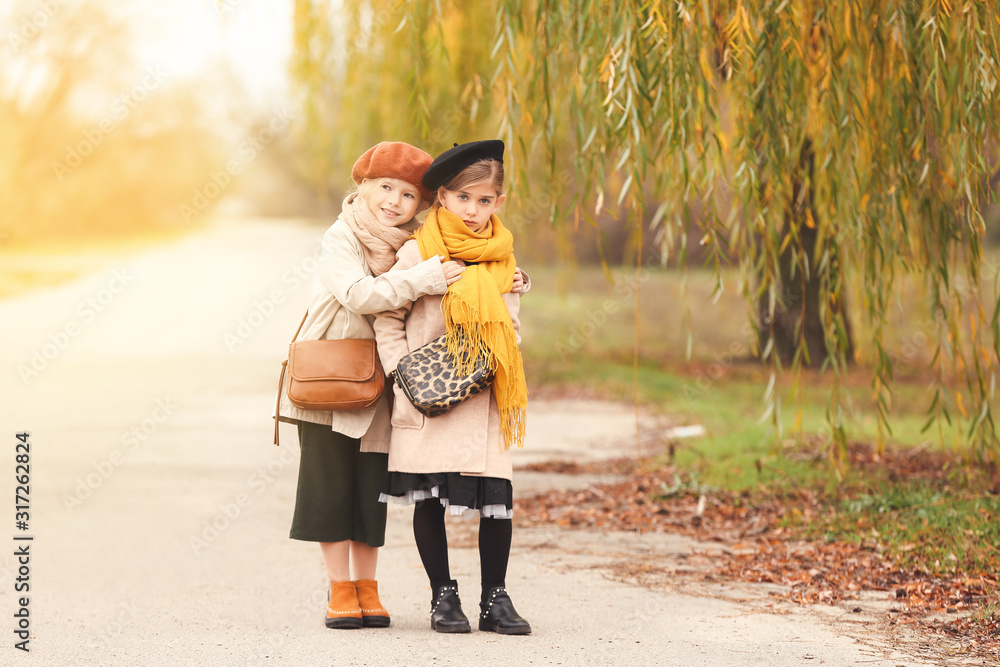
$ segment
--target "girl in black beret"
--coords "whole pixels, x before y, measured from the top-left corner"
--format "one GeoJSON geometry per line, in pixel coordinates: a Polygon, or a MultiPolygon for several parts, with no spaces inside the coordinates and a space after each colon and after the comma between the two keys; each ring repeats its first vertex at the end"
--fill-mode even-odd
{"type": "Polygon", "coordinates": [[[414,505],[413,525],[418,550],[433,591],[430,626],[438,632],[471,632],[469,621],[462,610],[456,581],[451,578],[444,513],[480,515],[479,534],[482,591],[478,629],[503,634],[529,634],[532,626],[516,612],[505,586],[512,533],[512,468],[509,447],[523,443],[527,396],[519,339],[519,293],[513,289],[516,271],[512,235],[495,214],[504,201],[503,142],[485,141],[456,146],[433,161],[422,182],[437,198],[422,226],[400,250],[394,271],[406,269],[435,254],[467,265],[462,279],[450,287],[444,296],[424,296],[398,310],[377,314],[374,328],[384,369],[394,369],[403,356],[445,334],[458,347],[460,341],[474,351],[485,347],[496,374],[491,387],[443,415],[427,418],[416,410],[399,387],[395,387],[387,485],[381,499],[414,505]]]}

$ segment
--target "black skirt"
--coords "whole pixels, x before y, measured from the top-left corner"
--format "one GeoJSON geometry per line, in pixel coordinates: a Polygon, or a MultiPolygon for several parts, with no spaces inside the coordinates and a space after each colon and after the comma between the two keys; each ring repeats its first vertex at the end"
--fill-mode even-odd
{"type": "Polygon", "coordinates": [[[298,428],[301,451],[295,505],[290,534],[291,539],[319,542],[335,542],[350,540],[378,547],[384,544],[386,521],[386,506],[378,501],[378,495],[385,482],[388,460],[388,454],[361,452],[359,440],[331,430],[330,426],[300,421],[298,428]]]}
{"type": "Polygon", "coordinates": [[[492,477],[469,476],[454,472],[421,474],[398,472],[389,472],[380,499],[383,503],[393,502],[406,505],[436,497],[452,515],[480,516],[490,518],[511,519],[513,514],[512,487],[510,480],[492,477]]]}

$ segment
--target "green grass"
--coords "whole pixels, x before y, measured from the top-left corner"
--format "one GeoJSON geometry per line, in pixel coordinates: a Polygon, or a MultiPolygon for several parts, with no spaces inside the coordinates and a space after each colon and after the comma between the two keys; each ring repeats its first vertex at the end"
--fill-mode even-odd
{"type": "Polygon", "coordinates": [[[973,612],[972,617],[975,622],[984,625],[995,625],[1000,623],[1000,602],[996,601],[990,601],[980,606],[973,612]]]}
{"type": "MultiPolygon", "coordinates": [[[[680,273],[672,271],[651,272],[641,284],[640,298],[638,398],[644,406],[706,427],[708,436],[686,444],[678,453],[678,462],[698,472],[706,483],[735,490],[778,482],[828,476],[827,467],[817,473],[815,466],[788,459],[781,452],[802,435],[823,434],[830,374],[807,373],[798,394],[790,376],[777,384],[782,403],[780,435],[768,420],[760,422],[768,406],[763,400],[770,370],[751,359],[751,337],[747,329],[747,309],[740,295],[727,292],[711,305],[712,276],[707,272],[692,271],[688,283],[690,301],[702,305],[690,308],[693,331],[692,360],[687,362],[680,273]]],[[[552,268],[532,269],[533,290],[522,300],[523,349],[529,381],[534,386],[562,387],[614,400],[631,401],[635,391],[633,353],[635,330],[635,283],[631,276],[614,286],[597,269],[579,270],[567,280],[552,268]]],[[[895,387],[891,445],[942,444],[935,433],[921,434],[931,397],[923,384],[902,381],[895,387]]],[[[850,439],[871,440],[879,433],[864,368],[844,380],[852,408],[845,425],[850,439]]]]}
{"type": "MultiPolygon", "coordinates": [[[[813,538],[855,540],[875,537],[903,562],[946,573],[962,567],[996,571],[1000,540],[1000,499],[990,493],[990,476],[972,466],[958,424],[921,433],[932,397],[918,363],[900,369],[893,393],[891,429],[885,445],[893,451],[920,449],[948,459],[947,471],[930,481],[907,481],[876,465],[844,468],[832,465],[825,413],[832,374],[807,371],[799,389],[790,374],[775,385],[782,402],[780,436],[764,413],[769,370],[751,358],[752,337],[747,326],[748,310],[734,273],[724,276],[725,291],[712,303],[713,276],[707,271],[690,271],[687,288],[693,338],[690,361],[685,359],[687,338],[681,276],[677,271],[650,272],[640,283],[638,384],[632,359],[635,336],[635,281],[626,274],[615,274],[622,281],[611,285],[599,270],[585,269],[564,273],[552,267],[529,268],[534,288],[522,301],[523,351],[530,385],[630,402],[636,390],[642,406],[706,428],[705,437],[682,441],[672,461],[684,471],[685,483],[738,492],[776,494],[799,488],[815,488],[831,504],[823,520],[800,528],[813,538]]],[[[862,363],[842,380],[850,408],[844,420],[850,443],[875,443],[878,433],[868,370],[862,363]]],[[[899,347],[913,339],[905,333],[919,330],[919,310],[907,306],[894,315],[893,327],[899,347]]],[[[856,325],[856,340],[864,341],[864,326],[856,325]]]]}
{"type": "Polygon", "coordinates": [[[902,482],[863,492],[840,500],[836,512],[823,521],[808,527],[806,533],[812,537],[853,542],[875,539],[886,545],[902,566],[922,569],[936,573],[973,572],[998,572],[1000,566],[1000,496],[981,497],[969,489],[939,489],[932,486],[902,482]]]}

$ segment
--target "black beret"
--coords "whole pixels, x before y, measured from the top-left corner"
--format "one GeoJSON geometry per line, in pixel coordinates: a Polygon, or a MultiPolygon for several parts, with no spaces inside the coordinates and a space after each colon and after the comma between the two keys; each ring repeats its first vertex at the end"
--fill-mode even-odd
{"type": "Polygon", "coordinates": [[[440,155],[435,159],[422,178],[425,187],[433,192],[468,166],[482,160],[492,159],[503,163],[504,142],[500,140],[485,140],[461,144],[457,144],[440,155]]]}

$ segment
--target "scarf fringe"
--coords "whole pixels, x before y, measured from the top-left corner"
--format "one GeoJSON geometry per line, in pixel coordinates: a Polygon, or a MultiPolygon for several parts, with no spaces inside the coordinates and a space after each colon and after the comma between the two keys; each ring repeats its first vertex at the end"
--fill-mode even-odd
{"type": "Polygon", "coordinates": [[[500,409],[500,426],[505,449],[512,446],[523,447],[526,428],[526,405],[517,405],[517,386],[513,369],[503,367],[490,344],[490,340],[506,343],[506,359],[510,360],[510,365],[523,363],[513,327],[509,320],[482,321],[478,310],[449,291],[442,300],[441,308],[446,327],[446,343],[448,351],[455,358],[458,372],[464,375],[469,374],[474,370],[479,359],[485,356],[485,365],[496,373],[492,388],[497,395],[497,405],[509,406],[500,409]],[[475,327],[471,323],[480,323],[475,327]]]}
{"type": "Polygon", "coordinates": [[[522,407],[515,407],[506,409],[500,411],[500,428],[505,441],[504,445],[505,449],[509,449],[514,444],[521,449],[524,445],[524,440],[526,432],[526,408],[522,407]]]}
{"type": "Polygon", "coordinates": [[[494,327],[499,325],[502,331],[504,322],[488,321],[476,326],[470,324],[481,322],[480,313],[470,304],[460,299],[450,290],[442,299],[441,308],[446,328],[447,336],[446,341],[448,350],[456,360],[458,372],[465,376],[473,371],[478,360],[485,354],[487,367],[496,371],[496,355],[492,353],[487,341],[494,327]],[[456,318],[456,310],[461,317],[456,318]]]}

